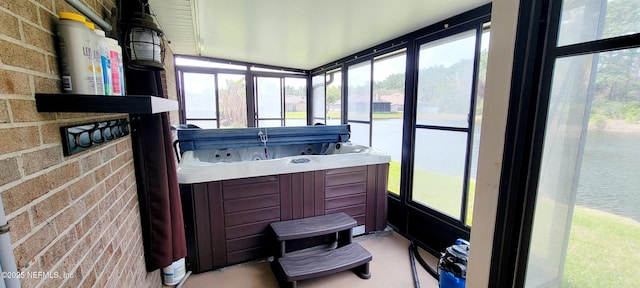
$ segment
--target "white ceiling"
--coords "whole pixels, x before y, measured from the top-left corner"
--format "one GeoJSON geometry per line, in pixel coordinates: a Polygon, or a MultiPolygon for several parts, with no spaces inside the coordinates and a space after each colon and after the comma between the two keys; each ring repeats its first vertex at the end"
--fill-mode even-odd
{"type": "Polygon", "coordinates": [[[149,0],[151,10],[168,39],[174,54],[195,55],[309,70],[360,51],[490,2],[485,0],[322,0],[149,0]]]}

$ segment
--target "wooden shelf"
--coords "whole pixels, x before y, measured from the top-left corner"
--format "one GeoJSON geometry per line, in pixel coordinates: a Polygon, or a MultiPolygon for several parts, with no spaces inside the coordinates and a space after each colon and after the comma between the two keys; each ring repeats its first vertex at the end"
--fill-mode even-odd
{"type": "Polygon", "coordinates": [[[80,95],[78,94],[35,94],[36,104],[38,112],[86,112],[109,113],[149,114],[153,114],[178,110],[178,101],[152,96],[131,95],[125,96],[80,95]]]}

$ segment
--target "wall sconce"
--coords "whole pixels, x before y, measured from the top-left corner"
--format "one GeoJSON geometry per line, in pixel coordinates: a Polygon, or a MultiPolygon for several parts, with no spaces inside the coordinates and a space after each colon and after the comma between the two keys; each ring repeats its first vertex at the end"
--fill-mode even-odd
{"type": "Polygon", "coordinates": [[[162,37],[163,33],[154,22],[151,15],[144,13],[134,13],[133,16],[127,24],[127,29],[124,40],[126,50],[129,56],[128,67],[132,69],[141,70],[149,70],[153,71],[164,70],[163,62],[164,54],[164,49],[161,45],[162,37]]]}

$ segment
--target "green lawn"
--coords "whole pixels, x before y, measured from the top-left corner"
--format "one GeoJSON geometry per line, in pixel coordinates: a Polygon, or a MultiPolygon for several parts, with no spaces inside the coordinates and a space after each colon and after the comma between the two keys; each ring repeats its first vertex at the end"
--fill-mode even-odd
{"type": "MultiPolygon", "coordinates": [[[[563,287],[640,287],[640,223],[630,219],[575,205],[563,278],[563,287]]],[[[414,176],[414,187],[420,187],[414,190],[414,199],[423,203],[439,203],[443,211],[459,211],[459,202],[449,201],[450,196],[440,192],[459,189],[459,178],[431,173],[421,170],[416,170],[414,176]]],[[[389,169],[389,190],[398,194],[400,179],[400,163],[396,161],[391,161],[389,169]]],[[[472,204],[475,193],[475,181],[472,181],[469,196],[472,204]]],[[[472,205],[468,209],[467,223],[471,225],[473,210],[472,205]]],[[[561,243],[550,244],[562,245],[561,243]]]]}
{"type": "Polygon", "coordinates": [[[640,223],[631,219],[618,216],[579,206],[575,206],[564,272],[563,287],[640,287],[640,223]]]}
{"type": "MultiPolygon", "coordinates": [[[[433,173],[418,169],[414,169],[414,178],[413,200],[423,203],[437,203],[438,209],[455,215],[459,214],[461,197],[460,193],[446,193],[453,191],[460,191],[462,183],[460,177],[446,175],[433,173]]],[[[391,161],[389,169],[388,186],[388,190],[398,194],[400,190],[399,186],[400,180],[400,162],[396,161],[391,161]]],[[[473,207],[472,203],[475,195],[475,181],[472,180],[469,184],[470,186],[470,205],[468,210],[466,222],[470,225],[472,220],[473,207]]]]}

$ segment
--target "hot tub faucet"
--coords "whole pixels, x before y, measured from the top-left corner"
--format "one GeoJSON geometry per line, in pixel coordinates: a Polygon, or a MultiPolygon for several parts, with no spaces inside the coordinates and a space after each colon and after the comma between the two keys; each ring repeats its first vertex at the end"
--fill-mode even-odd
{"type": "Polygon", "coordinates": [[[265,127],[264,132],[263,134],[262,129],[259,129],[258,135],[260,139],[260,140],[263,144],[264,148],[265,159],[268,159],[268,152],[267,148],[268,136],[266,128],[265,127]]]}

